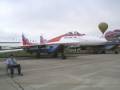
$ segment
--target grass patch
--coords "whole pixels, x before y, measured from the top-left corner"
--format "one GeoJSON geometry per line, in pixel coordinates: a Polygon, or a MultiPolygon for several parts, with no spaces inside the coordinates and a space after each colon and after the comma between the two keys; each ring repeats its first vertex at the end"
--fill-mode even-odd
{"type": "Polygon", "coordinates": [[[29,57],[33,56],[33,55],[27,52],[23,51],[18,51],[14,52],[10,52],[0,53],[0,58],[5,58],[9,57],[10,54],[12,54],[16,57],[29,57]]]}

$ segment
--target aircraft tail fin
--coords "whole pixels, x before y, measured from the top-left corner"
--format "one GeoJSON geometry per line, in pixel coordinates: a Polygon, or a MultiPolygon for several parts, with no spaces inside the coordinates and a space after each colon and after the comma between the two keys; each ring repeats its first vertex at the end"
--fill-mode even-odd
{"type": "Polygon", "coordinates": [[[47,42],[46,38],[45,40],[41,34],[40,39],[40,44],[45,44],[47,42]]]}
{"type": "Polygon", "coordinates": [[[23,33],[22,36],[22,40],[23,46],[31,45],[31,43],[28,39],[28,38],[25,37],[23,33]]]}

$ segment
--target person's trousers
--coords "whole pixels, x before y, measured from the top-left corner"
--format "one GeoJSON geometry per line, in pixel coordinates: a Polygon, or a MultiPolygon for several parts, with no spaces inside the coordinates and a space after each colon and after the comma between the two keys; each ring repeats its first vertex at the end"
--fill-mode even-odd
{"type": "Polygon", "coordinates": [[[16,64],[18,65],[8,65],[8,69],[10,69],[10,74],[13,75],[14,75],[14,69],[17,69],[18,71],[18,75],[22,74],[21,73],[21,68],[20,64],[16,64]]]}

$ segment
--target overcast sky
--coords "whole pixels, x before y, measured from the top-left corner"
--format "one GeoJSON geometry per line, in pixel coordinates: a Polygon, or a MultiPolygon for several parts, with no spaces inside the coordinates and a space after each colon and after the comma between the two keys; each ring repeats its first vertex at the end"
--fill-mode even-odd
{"type": "Polygon", "coordinates": [[[82,33],[85,33],[93,35],[99,35],[101,34],[97,26],[100,22],[106,22],[109,24],[109,28],[107,29],[112,30],[118,28],[120,28],[120,9],[119,11],[120,5],[120,0],[0,0],[0,37],[12,37],[10,36],[15,37],[18,35],[21,35],[23,32],[24,34],[35,38],[39,38],[39,34],[40,36],[41,34],[48,38],[51,37],[52,37],[71,31],[78,31],[82,33]]]}

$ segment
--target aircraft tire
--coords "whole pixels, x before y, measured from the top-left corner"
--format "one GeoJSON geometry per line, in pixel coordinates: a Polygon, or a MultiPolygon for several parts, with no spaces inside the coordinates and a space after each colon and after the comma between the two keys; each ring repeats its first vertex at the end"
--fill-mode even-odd
{"type": "Polygon", "coordinates": [[[36,57],[39,58],[40,58],[40,53],[36,53],[36,57]]]}
{"type": "Polygon", "coordinates": [[[101,53],[102,54],[106,54],[106,51],[103,50],[101,53]]]}
{"type": "Polygon", "coordinates": [[[113,53],[117,54],[120,52],[116,51],[113,53]]]}

